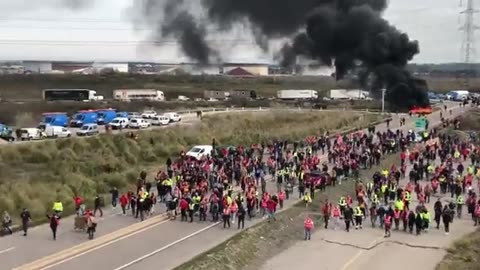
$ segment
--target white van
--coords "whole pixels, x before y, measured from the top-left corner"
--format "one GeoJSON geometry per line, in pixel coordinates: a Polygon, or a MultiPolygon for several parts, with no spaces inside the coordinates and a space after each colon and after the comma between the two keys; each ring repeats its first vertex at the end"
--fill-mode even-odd
{"type": "Polygon", "coordinates": [[[211,155],[213,148],[211,145],[198,145],[196,146],[195,146],[186,153],[186,157],[187,156],[193,157],[198,160],[207,155],[211,155]]]}
{"type": "Polygon", "coordinates": [[[77,136],[91,136],[99,134],[98,124],[84,124],[77,133],[77,136]]]}
{"type": "Polygon", "coordinates": [[[129,119],[124,117],[116,117],[118,118],[114,118],[109,124],[110,125],[112,129],[122,129],[127,128],[129,123],[129,119]]]}
{"type": "Polygon", "coordinates": [[[45,131],[45,133],[46,137],[53,138],[63,138],[70,137],[71,135],[71,131],[64,127],[60,126],[46,126],[45,131]]]}
{"type": "Polygon", "coordinates": [[[151,119],[151,125],[160,126],[164,125],[168,125],[170,121],[169,117],[162,115],[160,116],[156,116],[151,119]]]}
{"type": "Polygon", "coordinates": [[[178,113],[174,113],[172,112],[170,113],[165,113],[164,116],[168,117],[170,120],[170,122],[179,122],[181,121],[181,117],[178,113]]]}
{"type": "Polygon", "coordinates": [[[22,141],[29,140],[38,140],[42,139],[46,137],[45,133],[40,129],[36,128],[22,128],[20,131],[20,138],[22,141]]]}

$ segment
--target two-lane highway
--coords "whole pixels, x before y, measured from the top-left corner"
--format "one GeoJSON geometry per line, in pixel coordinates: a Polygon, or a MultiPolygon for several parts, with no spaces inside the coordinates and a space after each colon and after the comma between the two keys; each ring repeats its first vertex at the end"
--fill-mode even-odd
{"type": "MultiPolygon", "coordinates": [[[[44,267],[39,269],[116,269],[170,269],[215,246],[237,233],[236,224],[232,224],[232,228],[224,230],[210,221],[200,223],[197,216],[194,223],[183,223],[178,220],[174,221],[161,222],[131,235],[92,248],[86,252],[82,252],[57,261],[46,268],[44,267]]],[[[2,269],[11,269],[42,258],[48,255],[57,254],[67,248],[86,242],[86,235],[81,233],[74,233],[70,231],[74,220],[67,218],[61,222],[61,232],[57,241],[51,240],[51,235],[46,225],[33,229],[26,238],[16,234],[12,237],[7,237],[0,239],[0,260],[2,264],[2,269]],[[3,253],[1,251],[13,248],[3,253]]],[[[109,213],[99,224],[97,237],[138,222],[129,216],[125,217],[109,213]]],[[[438,111],[429,117],[432,124],[439,121],[438,111]]],[[[269,182],[266,189],[271,192],[276,190],[275,183],[269,182]]],[[[398,127],[398,116],[394,116],[390,126],[398,127]]],[[[464,109],[454,108],[454,116],[460,114],[464,109]]],[[[386,130],[386,124],[377,125],[377,130],[386,130]]],[[[255,218],[252,222],[247,221],[245,225],[250,226],[260,220],[255,218]]],[[[404,128],[410,130],[413,126],[413,121],[408,121],[408,125],[404,128]]],[[[285,207],[289,206],[295,202],[291,200],[286,202],[285,207]]],[[[34,268],[18,268],[22,269],[36,269],[34,268]]]]}

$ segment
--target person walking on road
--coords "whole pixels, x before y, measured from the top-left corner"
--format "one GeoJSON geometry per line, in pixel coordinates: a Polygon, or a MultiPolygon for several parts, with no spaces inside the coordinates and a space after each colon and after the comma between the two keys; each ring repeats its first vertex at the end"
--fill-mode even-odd
{"type": "Polygon", "coordinates": [[[129,202],[129,199],[126,193],[123,193],[119,200],[122,211],[122,215],[125,216],[126,216],[126,208],[129,202]]]}
{"type": "Polygon", "coordinates": [[[12,221],[12,220],[8,212],[4,210],[2,222],[2,226],[4,230],[5,231],[10,234],[13,234],[13,230],[11,229],[12,221]]]}
{"type": "Polygon", "coordinates": [[[445,230],[445,235],[448,235],[450,230],[449,231],[449,226],[452,221],[452,212],[448,206],[446,204],[443,210],[442,217],[445,230]]]}
{"type": "Polygon", "coordinates": [[[50,227],[52,232],[53,238],[53,240],[56,240],[57,236],[57,230],[59,225],[59,221],[61,217],[60,216],[58,213],[54,213],[50,216],[51,215],[46,215],[47,219],[49,219],[50,227]]]}
{"type": "Polygon", "coordinates": [[[28,227],[30,222],[31,222],[31,216],[27,208],[24,208],[20,216],[22,223],[22,228],[24,232],[23,236],[27,236],[28,227]]]}
{"type": "Polygon", "coordinates": [[[110,192],[111,196],[111,201],[112,207],[115,209],[116,208],[119,197],[119,192],[117,188],[115,187],[114,186],[110,192]]]}
{"type": "Polygon", "coordinates": [[[384,224],[385,236],[383,237],[387,238],[391,236],[391,232],[392,218],[390,215],[386,215],[384,219],[384,224]]]}
{"type": "Polygon", "coordinates": [[[103,205],[101,197],[98,195],[97,194],[94,200],[94,212],[93,214],[95,217],[98,210],[100,214],[100,217],[103,217],[103,212],[102,207],[103,205]]]}
{"type": "Polygon", "coordinates": [[[352,208],[348,205],[346,205],[344,212],[344,220],[346,228],[346,231],[349,232],[351,223],[353,218],[353,212],[352,208]]]}
{"type": "Polygon", "coordinates": [[[305,236],[304,240],[306,241],[311,239],[311,232],[314,227],[314,223],[310,216],[307,216],[304,222],[304,232],[305,236]]]}

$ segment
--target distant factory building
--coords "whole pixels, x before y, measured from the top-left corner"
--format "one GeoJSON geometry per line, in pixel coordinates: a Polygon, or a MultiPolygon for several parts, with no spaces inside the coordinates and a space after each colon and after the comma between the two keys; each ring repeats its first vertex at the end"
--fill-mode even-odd
{"type": "Polygon", "coordinates": [[[85,68],[90,68],[93,66],[93,62],[70,62],[59,61],[55,62],[52,62],[52,68],[53,70],[62,72],[67,73],[71,73],[76,70],[87,69],[85,68]]]}
{"type": "Polygon", "coordinates": [[[22,64],[26,73],[51,73],[53,70],[53,66],[51,61],[23,61],[22,64]]]}
{"type": "Polygon", "coordinates": [[[223,64],[223,74],[237,76],[268,76],[269,74],[269,65],[267,64],[254,64],[250,63],[240,64],[233,63],[223,64]]]}

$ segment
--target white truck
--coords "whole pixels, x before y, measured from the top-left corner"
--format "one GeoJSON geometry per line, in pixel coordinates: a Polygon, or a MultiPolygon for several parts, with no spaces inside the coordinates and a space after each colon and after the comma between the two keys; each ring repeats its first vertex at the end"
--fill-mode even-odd
{"type": "Polygon", "coordinates": [[[281,90],[277,91],[277,98],[281,100],[305,100],[318,99],[318,92],[315,90],[281,90]]]}
{"type": "Polygon", "coordinates": [[[355,100],[370,99],[369,96],[369,92],[358,89],[334,89],[330,90],[329,95],[328,97],[332,100],[355,100]]]}

